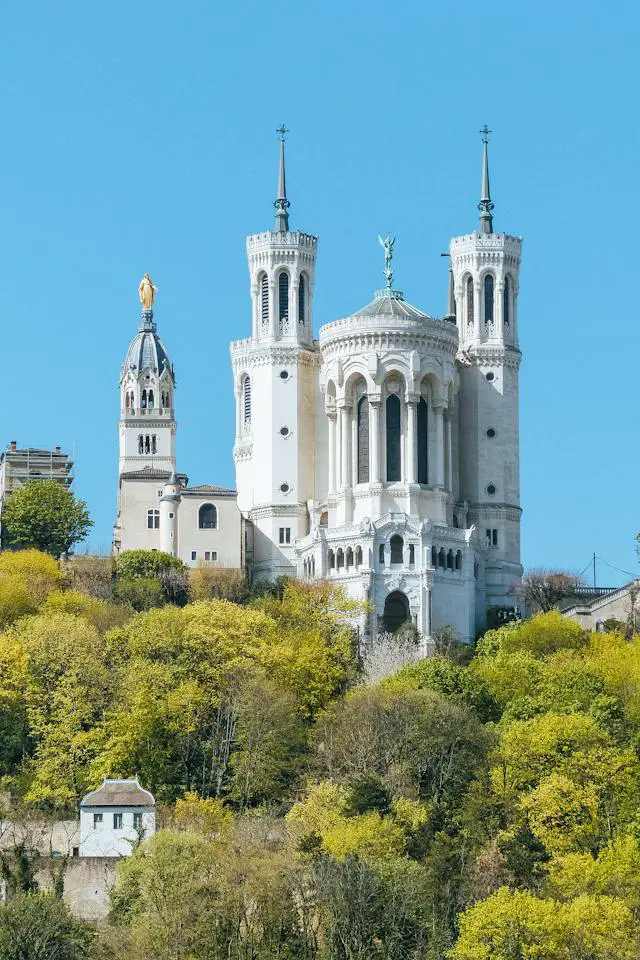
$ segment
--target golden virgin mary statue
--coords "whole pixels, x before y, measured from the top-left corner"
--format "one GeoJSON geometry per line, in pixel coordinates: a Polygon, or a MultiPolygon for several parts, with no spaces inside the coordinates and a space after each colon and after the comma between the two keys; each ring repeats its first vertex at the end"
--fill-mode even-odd
{"type": "Polygon", "coordinates": [[[151,310],[153,305],[156,289],[148,273],[145,273],[143,278],[140,283],[138,290],[139,297],[142,305],[145,310],[151,310]]]}

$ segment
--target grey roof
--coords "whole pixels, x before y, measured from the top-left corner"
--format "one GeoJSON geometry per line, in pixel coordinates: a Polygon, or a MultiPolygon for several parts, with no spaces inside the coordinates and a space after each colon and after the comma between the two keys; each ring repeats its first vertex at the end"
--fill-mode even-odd
{"type": "Polygon", "coordinates": [[[405,301],[403,294],[399,291],[385,289],[376,292],[374,300],[361,309],[355,312],[352,316],[393,316],[418,320],[425,319],[431,319],[429,315],[405,301]]]}
{"type": "Polygon", "coordinates": [[[81,807],[91,807],[112,806],[116,807],[129,806],[155,806],[155,800],[152,794],[141,787],[137,779],[105,779],[101,787],[87,794],[81,801],[81,807]]]}
{"type": "Polygon", "coordinates": [[[129,369],[134,369],[139,373],[145,370],[149,369],[157,374],[161,373],[165,366],[170,369],[170,364],[166,349],[154,329],[145,329],[138,332],[130,345],[125,359],[123,372],[129,369]]]}
{"type": "Polygon", "coordinates": [[[204,484],[186,488],[182,492],[183,495],[203,495],[236,496],[238,492],[234,489],[225,488],[214,485],[204,484]]]}

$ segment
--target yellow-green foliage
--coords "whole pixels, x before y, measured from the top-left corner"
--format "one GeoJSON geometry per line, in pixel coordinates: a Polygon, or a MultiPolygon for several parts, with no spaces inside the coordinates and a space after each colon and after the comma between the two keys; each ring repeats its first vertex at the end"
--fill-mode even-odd
{"type": "Polygon", "coordinates": [[[124,625],[130,619],[134,611],[126,605],[113,603],[103,599],[96,598],[80,592],[71,590],[67,591],[55,591],[48,596],[43,608],[44,613],[68,613],[85,619],[94,626],[101,633],[105,633],[112,628],[124,625]]]}

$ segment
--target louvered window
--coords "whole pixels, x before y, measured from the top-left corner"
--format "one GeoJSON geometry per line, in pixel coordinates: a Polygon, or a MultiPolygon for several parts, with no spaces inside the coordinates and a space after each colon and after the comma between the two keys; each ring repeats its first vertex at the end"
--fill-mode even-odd
{"type": "Polygon", "coordinates": [[[298,316],[299,324],[304,325],[306,321],[306,278],[304,274],[302,274],[299,279],[298,298],[298,316]]]}
{"type": "Polygon", "coordinates": [[[427,485],[429,481],[428,476],[428,411],[427,404],[422,396],[418,404],[417,417],[418,443],[418,484],[427,485]]]}
{"type": "Polygon", "coordinates": [[[503,322],[506,327],[510,324],[511,288],[511,280],[509,275],[505,277],[503,297],[503,322]]]}
{"type": "Polygon", "coordinates": [[[392,395],[387,398],[386,405],[387,476],[387,481],[399,481],[401,477],[401,406],[399,396],[392,395]]]}
{"type": "Polygon", "coordinates": [[[473,279],[468,276],[466,283],[466,299],[467,321],[471,325],[474,321],[474,292],[473,279]]]}
{"type": "Polygon", "coordinates": [[[279,314],[280,332],[284,334],[288,329],[289,299],[289,278],[287,272],[283,272],[279,275],[278,286],[278,294],[279,314]]]}
{"type": "Polygon", "coordinates": [[[267,275],[263,273],[260,283],[261,307],[261,319],[263,328],[268,328],[269,322],[269,288],[267,275]]]}
{"type": "Polygon", "coordinates": [[[369,480],[369,408],[367,396],[363,396],[358,402],[357,411],[357,437],[358,441],[357,462],[357,483],[367,483],[369,480]]]}
{"type": "Polygon", "coordinates": [[[489,274],[484,277],[484,322],[487,324],[493,322],[494,316],[494,280],[493,275],[489,274]]]}
{"type": "Polygon", "coordinates": [[[250,378],[246,376],[243,382],[243,417],[245,425],[251,423],[251,383],[250,378]]]}

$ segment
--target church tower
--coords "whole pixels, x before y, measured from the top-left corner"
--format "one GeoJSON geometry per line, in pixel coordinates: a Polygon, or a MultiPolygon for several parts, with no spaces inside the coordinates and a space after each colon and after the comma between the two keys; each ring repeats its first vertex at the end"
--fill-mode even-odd
{"type": "Polygon", "coordinates": [[[485,549],[483,577],[487,609],[514,606],[517,602],[516,590],[521,576],[520,551],[519,416],[519,368],[521,356],[518,346],[518,321],[517,310],[522,239],[518,237],[494,231],[488,156],[489,129],[485,126],[481,131],[483,147],[479,229],[470,234],[453,238],[450,247],[451,276],[455,301],[449,309],[455,308],[460,347],[458,358],[460,377],[459,402],[460,500],[468,503],[468,523],[476,525],[485,549]]]}
{"type": "Polygon", "coordinates": [[[156,288],[146,273],[139,287],[142,310],[137,334],[130,345],[122,368],[120,380],[121,410],[119,430],[119,474],[149,467],[168,472],[175,470],[176,424],[173,405],[175,378],[165,347],[158,336],[153,309],[156,288]]]}
{"type": "Polygon", "coordinates": [[[319,356],[312,337],[313,306],[317,237],[290,229],[285,164],[285,126],[278,130],[280,144],[278,184],[274,228],[246,238],[252,312],[252,337],[232,343],[231,352],[236,400],[236,437],[234,449],[239,509],[253,524],[254,575],[268,578],[295,572],[294,541],[308,533],[309,519],[307,503],[314,495],[314,413],[319,356]]]}

